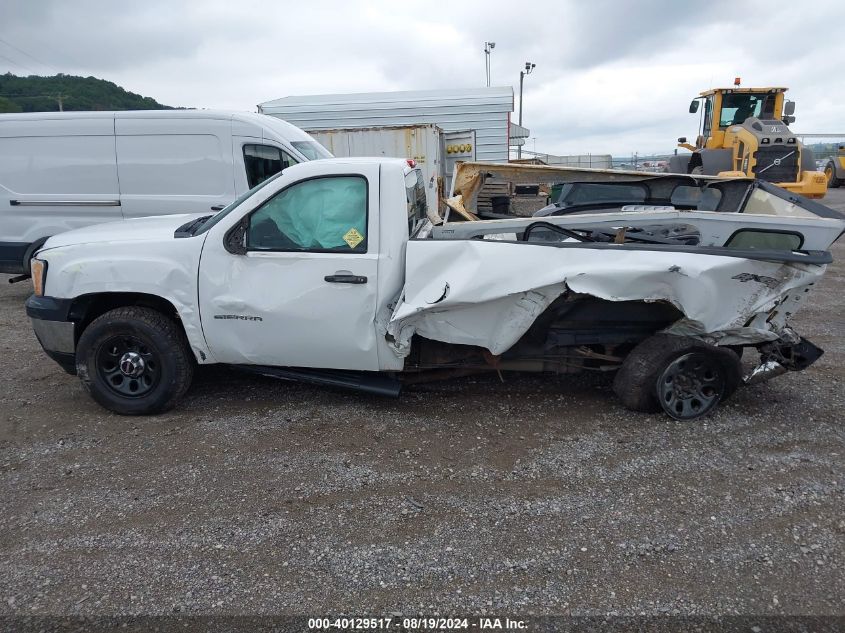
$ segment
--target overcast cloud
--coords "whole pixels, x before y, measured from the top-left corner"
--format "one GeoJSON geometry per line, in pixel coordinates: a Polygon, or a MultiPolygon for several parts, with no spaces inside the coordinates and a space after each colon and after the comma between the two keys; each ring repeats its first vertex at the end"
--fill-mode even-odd
{"type": "Polygon", "coordinates": [[[686,113],[690,99],[703,88],[729,84],[740,75],[745,85],[786,85],[797,104],[797,132],[845,133],[841,114],[845,100],[845,1],[820,0],[810,3],[750,0],[693,2],[662,0],[617,1],[481,2],[264,2],[212,0],[180,3],[161,0],[127,3],[110,1],[5,0],[0,6],[0,72],[49,75],[58,72],[103,78],[169,105],[254,111],[256,104],[284,96],[323,93],[474,87],[485,85],[483,41],[496,41],[492,59],[493,85],[518,85],[519,70],[528,59],[538,65],[525,82],[525,125],[531,129],[538,151],[561,154],[670,151],[678,135],[694,136],[698,117],[686,113]]]}

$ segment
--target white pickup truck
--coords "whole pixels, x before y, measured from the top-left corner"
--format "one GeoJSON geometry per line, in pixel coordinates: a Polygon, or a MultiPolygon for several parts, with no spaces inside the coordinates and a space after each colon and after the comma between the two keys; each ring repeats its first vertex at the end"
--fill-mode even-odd
{"type": "Polygon", "coordinates": [[[795,333],[787,323],[832,261],[828,248],[845,229],[845,218],[833,210],[759,181],[587,170],[518,168],[470,162],[459,166],[446,220],[427,208],[424,185],[412,160],[346,158],[309,162],[289,167],[213,216],[162,216],[87,227],[52,237],[32,260],[33,295],[26,303],[37,337],[48,354],[69,372],[76,373],[98,403],[120,414],[151,414],[172,408],[190,385],[196,364],[226,363],[274,376],[397,395],[402,383],[486,371],[574,372],[583,370],[615,371],[614,390],[627,407],[689,419],[704,415],[741,384],[809,366],[822,352],[795,333]],[[648,187],[648,200],[674,200],[676,205],[590,205],[586,214],[567,207],[567,215],[476,221],[469,207],[488,175],[564,181],[624,181],[648,187]],[[761,358],[744,376],[739,356],[743,349],[756,348],[761,358]]]}

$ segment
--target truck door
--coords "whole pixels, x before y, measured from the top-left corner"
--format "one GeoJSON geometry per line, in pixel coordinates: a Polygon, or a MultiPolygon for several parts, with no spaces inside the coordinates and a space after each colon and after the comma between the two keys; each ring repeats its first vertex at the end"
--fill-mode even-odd
{"type": "Polygon", "coordinates": [[[224,363],[367,370],[379,369],[375,323],[377,296],[379,174],[377,165],[356,165],[351,174],[347,165],[333,165],[329,171],[317,161],[297,166],[294,177],[285,173],[252,196],[257,202],[227,222],[220,222],[210,230],[203,249],[199,273],[199,297],[204,336],[215,359],[224,363]],[[239,254],[232,253],[231,235],[243,235],[238,238],[239,254]]]}

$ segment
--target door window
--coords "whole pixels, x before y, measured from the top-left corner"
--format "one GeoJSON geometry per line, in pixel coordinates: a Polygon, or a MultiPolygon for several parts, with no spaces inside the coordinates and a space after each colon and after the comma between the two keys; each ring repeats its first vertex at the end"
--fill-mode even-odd
{"type": "Polygon", "coordinates": [[[785,231],[741,229],[735,232],[728,240],[725,246],[730,248],[783,250],[792,251],[801,249],[804,237],[798,233],[785,231]]]}
{"type": "Polygon", "coordinates": [[[248,183],[250,189],[256,186],[275,174],[292,165],[297,163],[298,161],[276,146],[248,144],[243,146],[244,160],[248,183]]]}
{"type": "Polygon", "coordinates": [[[702,131],[702,135],[705,139],[710,136],[712,121],[713,99],[712,95],[706,98],[704,102],[704,110],[702,119],[703,123],[702,131]]]}
{"type": "Polygon", "coordinates": [[[247,243],[248,250],[295,251],[357,253],[367,253],[367,182],[362,176],[338,176],[311,179],[297,183],[280,192],[261,206],[250,216],[247,243]]]}

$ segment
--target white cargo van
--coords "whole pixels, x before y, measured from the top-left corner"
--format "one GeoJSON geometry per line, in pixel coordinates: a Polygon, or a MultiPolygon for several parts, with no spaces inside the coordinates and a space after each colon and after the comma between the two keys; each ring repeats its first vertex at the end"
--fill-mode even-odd
{"type": "Polygon", "coordinates": [[[13,273],[27,272],[30,255],[51,235],[92,224],[153,215],[218,211],[242,194],[290,164],[332,156],[329,152],[302,130],[275,117],[258,114],[195,110],[159,110],[153,111],[34,113],[0,115],[0,272],[13,273]]]}

